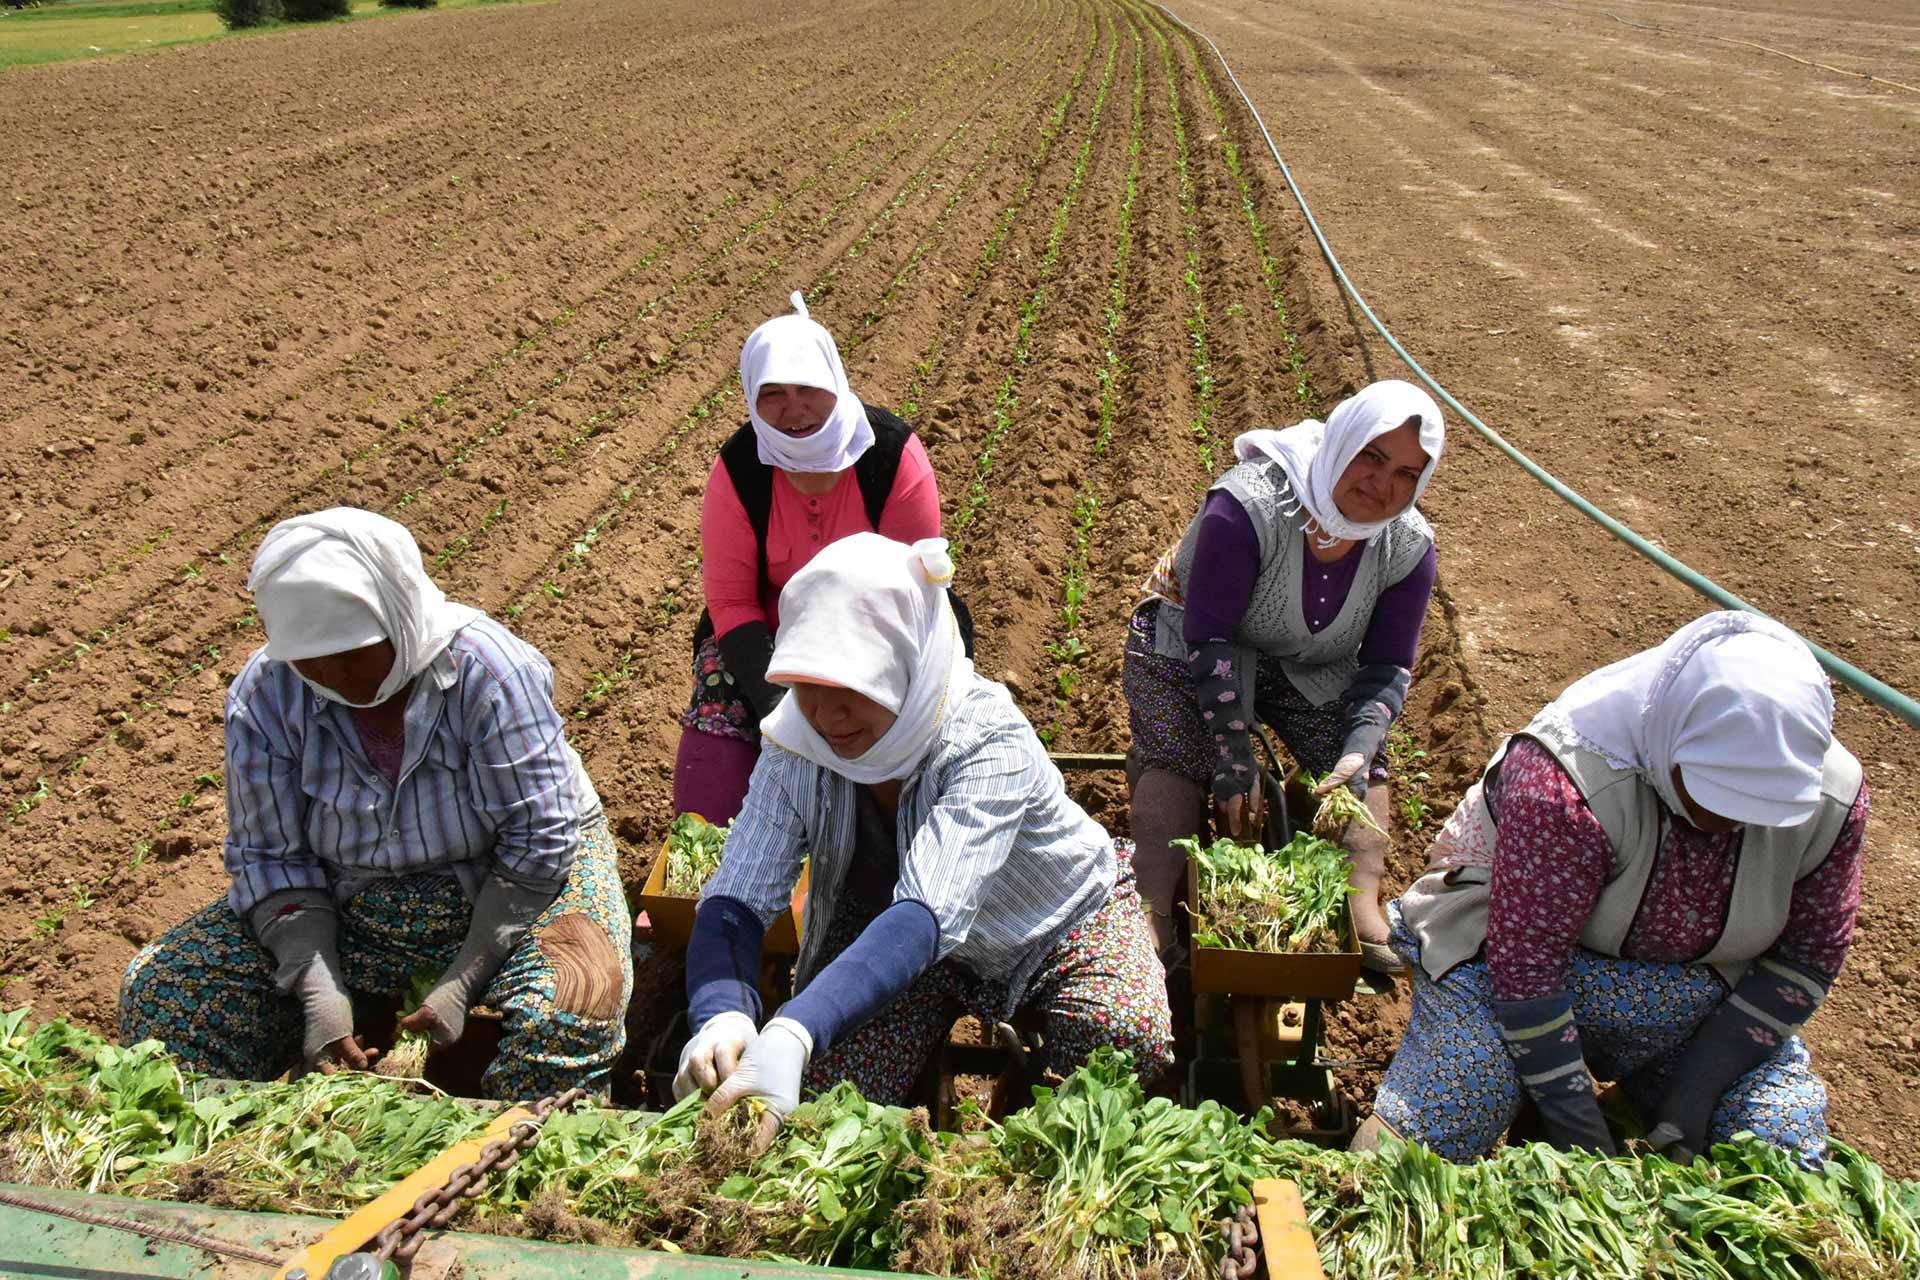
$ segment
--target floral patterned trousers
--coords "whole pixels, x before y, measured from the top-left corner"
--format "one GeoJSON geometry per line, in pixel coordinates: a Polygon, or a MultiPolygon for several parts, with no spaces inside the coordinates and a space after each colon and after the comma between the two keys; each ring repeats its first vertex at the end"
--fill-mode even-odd
{"type": "MultiPolygon", "coordinates": [[[[482,1093],[501,1100],[540,1098],[577,1086],[604,1095],[625,1038],[624,1012],[632,987],[631,920],[608,824],[602,819],[586,827],[570,880],[491,981],[481,1002],[503,1014],[500,1048],[483,1076],[482,1093]]],[[[274,989],[275,960],[222,898],[144,948],[128,966],[119,997],[122,1042],[161,1039],[186,1069],[233,1079],[270,1080],[298,1064],[303,1017],[298,1002],[274,989]]],[[[466,936],[472,909],[455,878],[444,873],[422,873],[379,882],[340,907],[339,949],[345,982],[356,999],[405,996],[417,973],[437,977],[451,962],[466,936]]]]}
{"type": "MultiPolygon", "coordinates": [[[[1020,1011],[1036,1010],[1042,1015],[1042,1069],[1059,1075],[1069,1073],[1103,1043],[1131,1053],[1140,1076],[1150,1079],[1172,1063],[1172,1034],[1164,971],[1155,952],[1131,872],[1130,842],[1116,841],[1122,875],[1106,903],[1059,938],[1023,994],[1020,1011]]],[[[807,1095],[819,1094],[842,1080],[854,1082],[866,1099],[898,1105],[909,1099],[915,1081],[961,1015],[972,1010],[990,1030],[1006,1006],[1006,987],[983,981],[951,961],[942,961],[922,975],[905,993],[810,1064],[805,1083],[807,1095]]],[[[834,954],[853,942],[867,921],[838,925],[834,954]]]]}
{"type": "MultiPolygon", "coordinates": [[[[1409,963],[1413,984],[1410,1023],[1376,1097],[1375,1112],[1398,1133],[1456,1161],[1486,1156],[1497,1145],[1519,1110],[1524,1090],[1493,1013],[1491,981],[1484,958],[1460,965],[1436,983],[1420,968],[1418,940],[1404,927],[1397,902],[1388,905],[1392,947],[1409,963]]],[[[1665,1080],[1691,1035],[1726,996],[1726,986],[1711,967],[1612,958],[1583,948],[1575,951],[1567,984],[1589,1067],[1595,1078],[1617,1081],[1644,1115],[1658,1102],[1665,1080]]],[[[1812,1071],[1804,1042],[1794,1035],[1761,1065],[1737,1079],[1722,1097],[1709,1124],[1709,1140],[1722,1141],[1743,1130],[1814,1162],[1824,1158],[1827,1134],[1825,1086],[1812,1071]]]]}

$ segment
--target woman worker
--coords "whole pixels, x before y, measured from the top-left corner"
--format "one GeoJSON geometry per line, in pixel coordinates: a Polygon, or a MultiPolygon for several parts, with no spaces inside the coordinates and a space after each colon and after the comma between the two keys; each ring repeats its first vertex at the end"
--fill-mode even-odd
{"type": "Polygon", "coordinates": [[[1131,623],[1122,673],[1132,733],[1130,826],[1138,846],[1141,888],[1163,956],[1173,941],[1171,908],[1185,865],[1170,843],[1203,830],[1209,796],[1220,833],[1257,839],[1261,806],[1251,734],[1256,719],[1270,725],[1303,768],[1321,776],[1320,794],[1342,784],[1364,799],[1381,832],[1351,823],[1340,839],[1352,856],[1353,915],[1368,967],[1397,971],[1379,901],[1390,811],[1383,746],[1404,701],[1437,568],[1432,530],[1414,506],[1439,463],[1445,433],[1439,408],[1423,390],[1403,381],[1373,383],[1338,405],[1326,421],[1245,433],[1234,442],[1238,463],[1216,483],[1177,546],[1163,558],[1131,623]]]}
{"type": "Polygon", "coordinates": [[[740,373],[750,418],[723,446],[709,474],[701,530],[706,608],[694,632],[694,688],[686,711],[673,774],[674,807],[723,825],[737,813],[759,751],[759,723],[785,692],[765,676],[780,621],[779,592],[820,549],[851,533],[873,531],[908,542],[940,534],[940,509],[935,477],[924,447],[904,422],[885,410],[863,404],[851,390],[833,337],[809,317],[801,295],[793,294],[794,313],[770,319],[749,335],[740,355],[740,373]]]}
{"type": "Polygon", "coordinates": [[[945,585],[952,573],[943,539],[907,545],[858,533],[824,550],[789,583],[781,598],[783,625],[767,673],[791,691],[761,726],[767,742],[719,868],[703,893],[687,954],[692,1039],[681,1056],[676,1093],[716,1088],[715,1108],[758,1095],[782,1116],[808,1094],[851,1079],[870,1100],[900,1102],[961,1010],[971,1008],[990,1026],[1028,1008],[1044,1014],[1045,1066],[1064,1073],[1103,1043],[1132,1052],[1137,1069],[1150,1078],[1171,1062],[1170,1020],[1162,973],[1145,930],[1126,854],[1065,792],[1061,775],[1003,687],[979,677],[965,656],[945,585]],[[782,910],[808,852],[813,866],[794,996],[762,1028],[755,984],[763,928],[782,910]]]}
{"type": "Polygon", "coordinates": [[[1613,1150],[1592,1086],[1595,1076],[1616,1081],[1645,1114],[1652,1143],[1682,1162],[1742,1129],[1817,1162],[1825,1151],[1825,1093],[1798,1033],[1839,973],[1854,932],[1868,796],[1859,763],[1833,737],[1829,684],[1808,647],[1784,626],[1747,613],[1717,612],[1695,620],[1659,646],[1596,671],[1574,684],[1500,748],[1434,843],[1430,870],[1389,910],[1395,943],[1414,971],[1410,1026],[1375,1101],[1379,1124],[1458,1160],[1487,1154],[1529,1096],[1538,1106],[1547,1139],[1558,1146],[1613,1150]]]}
{"type": "Polygon", "coordinates": [[[603,1091],[623,1041],[631,923],[607,822],[554,703],[551,666],[539,652],[478,611],[449,602],[425,573],[418,547],[406,528],[371,512],[341,507],[287,519],[270,530],[256,555],[248,585],[268,639],[235,680],[225,702],[229,893],[149,945],[129,965],[119,999],[124,1040],[161,1039],[189,1067],[218,1076],[264,1080],[291,1069],[365,1068],[374,1056],[356,1032],[354,996],[405,996],[415,975],[432,975],[431,994],[401,1025],[443,1045],[460,1038],[470,1006],[481,1001],[505,1015],[498,1053],[483,1077],[488,1097],[542,1097],[576,1086],[603,1091]]]}

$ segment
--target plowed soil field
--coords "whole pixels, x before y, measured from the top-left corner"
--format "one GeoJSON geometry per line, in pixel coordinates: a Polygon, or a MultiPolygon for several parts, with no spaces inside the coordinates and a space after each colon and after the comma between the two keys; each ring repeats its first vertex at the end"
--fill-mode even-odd
{"type": "MultiPolygon", "coordinates": [[[[221,692],[261,636],[243,587],[259,534],[285,514],[345,501],[412,526],[448,593],[500,616],[555,660],[562,702],[639,877],[662,827],[698,589],[698,512],[707,465],[743,413],[734,367],[741,338],[798,288],[842,342],[857,391],[910,417],[932,450],[987,673],[1006,680],[1060,749],[1123,750],[1118,652],[1138,586],[1244,428],[1288,423],[1401,366],[1344,301],[1217,61],[1156,9],[1126,0],[978,0],[955,4],[568,0],[305,31],[0,76],[9,196],[0,213],[0,802],[0,998],[110,1026],[119,972],[138,946],[222,891],[221,692]]],[[[1182,14],[1221,41],[1360,287],[1419,358],[1488,422],[1678,555],[1903,689],[1920,688],[1920,460],[1896,418],[1914,384],[1920,237],[1920,17],[1892,1],[1566,4],[1207,0],[1182,14]]],[[[1401,879],[1493,742],[1578,673],[1654,641],[1703,606],[1456,426],[1429,504],[1442,538],[1442,582],[1401,750],[1428,811],[1401,839],[1401,879]]],[[[1839,732],[1866,762],[1875,797],[1863,924],[1852,963],[1809,1036],[1834,1095],[1836,1129],[1902,1173],[1917,1174],[1920,982],[1915,734],[1844,694],[1839,732]]],[[[1345,1091],[1364,1104],[1405,1013],[1392,999],[1350,1002],[1335,1033],[1345,1091]]],[[[1118,778],[1086,782],[1088,803],[1119,820],[1118,778]]]]}

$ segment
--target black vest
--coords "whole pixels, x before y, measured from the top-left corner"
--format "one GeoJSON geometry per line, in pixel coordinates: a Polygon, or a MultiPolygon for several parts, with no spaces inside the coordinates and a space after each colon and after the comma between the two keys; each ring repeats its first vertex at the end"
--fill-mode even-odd
{"type": "MultiPolygon", "coordinates": [[[[767,557],[767,539],[770,523],[774,468],[759,460],[754,426],[749,422],[742,425],[718,452],[756,536],[758,569],[758,593],[763,599],[770,585],[767,557]]],[[[871,405],[863,405],[876,439],[852,465],[870,526],[877,530],[898,471],[901,456],[913,432],[910,426],[891,412],[871,405]]]]}
{"type": "MultiPolygon", "coordinates": [[[[742,425],[720,449],[719,456],[754,531],[757,545],[758,595],[763,600],[771,584],[768,570],[767,541],[771,514],[774,468],[759,459],[755,431],[750,421],[742,425]]],[[[913,434],[911,426],[890,411],[862,402],[875,440],[852,465],[869,523],[876,532],[897,476],[902,453],[913,434]]],[[[968,658],[973,656],[973,620],[958,593],[948,591],[968,658]]],[[[713,631],[710,617],[704,611],[695,634],[695,648],[713,631]]]]}

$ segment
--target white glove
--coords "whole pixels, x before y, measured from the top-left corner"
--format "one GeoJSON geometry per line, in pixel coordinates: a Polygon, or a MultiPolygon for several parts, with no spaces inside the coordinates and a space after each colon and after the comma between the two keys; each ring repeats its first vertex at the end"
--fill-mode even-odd
{"type": "MultiPolygon", "coordinates": [[[[1324,795],[1341,785],[1348,785],[1367,763],[1367,757],[1357,752],[1344,754],[1314,789],[1314,795],[1324,795]]],[[[1363,774],[1358,792],[1364,799],[1365,779],[1363,774]]]]}
{"type": "Polygon", "coordinates": [[[768,1022],[740,1059],[738,1067],[716,1090],[706,1109],[718,1114],[746,1097],[758,1097],[765,1103],[771,1124],[763,1123],[767,1136],[799,1105],[801,1083],[813,1050],[812,1036],[801,1023],[789,1018],[779,1016],[768,1022]]]}
{"type": "Polygon", "coordinates": [[[741,1011],[727,1011],[713,1016],[703,1024],[681,1052],[672,1087],[677,1101],[696,1091],[711,1091],[736,1072],[742,1056],[756,1037],[756,1027],[751,1017],[741,1011]]]}

